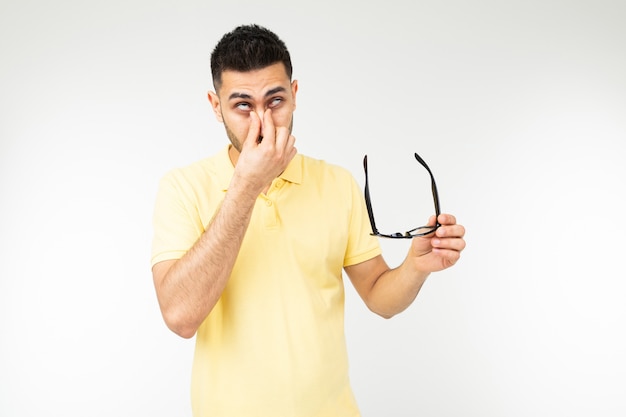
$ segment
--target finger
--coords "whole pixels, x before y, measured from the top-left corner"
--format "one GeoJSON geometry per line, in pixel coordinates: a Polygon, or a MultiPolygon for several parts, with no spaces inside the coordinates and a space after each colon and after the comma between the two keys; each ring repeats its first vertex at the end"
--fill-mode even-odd
{"type": "Polygon", "coordinates": [[[289,135],[287,146],[287,148],[296,150],[295,149],[295,143],[296,139],[293,135],[289,135]]]}
{"type": "Polygon", "coordinates": [[[282,163],[288,164],[295,156],[297,152],[294,146],[295,142],[295,137],[289,133],[289,129],[284,127],[278,127],[276,130],[276,148],[275,146],[276,156],[278,157],[284,162],[282,163]]]}
{"type": "Polygon", "coordinates": [[[426,225],[429,226],[435,226],[436,224],[436,217],[437,216],[433,215],[431,216],[430,216],[428,221],[426,225]]]}
{"type": "Polygon", "coordinates": [[[453,224],[455,225],[443,225],[436,230],[436,236],[441,237],[450,237],[452,238],[457,237],[462,238],[465,234],[465,228],[461,225],[453,224]]]}
{"type": "Polygon", "coordinates": [[[288,156],[290,161],[293,159],[297,153],[297,149],[295,147],[295,138],[293,135],[289,135],[289,137],[286,148],[289,153],[288,156]]]}
{"type": "Polygon", "coordinates": [[[255,112],[250,112],[250,124],[247,136],[242,146],[251,146],[258,143],[258,139],[261,129],[261,122],[258,116],[255,112]]]}
{"type": "Polygon", "coordinates": [[[289,149],[291,136],[288,127],[275,127],[275,138],[276,148],[279,150],[285,150],[289,149]]]}
{"type": "Polygon", "coordinates": [[[435,248],[434,247],[433,251],[441,260],[443,264],[442,267],[443,269],[448,268],[456,264],[459,260],[461,256],[461,252],[456,250],[452,250],[435,248]]]}
{"type": "Polygon", "coordinates": [[[274,123],[271,109],[267,109],[263,115],[263,120],[262,133],[264,142],[267,138],[270,143],[275,143],[276,137],[275,127],[274,123]]]}
{"type": "Polygon", "coordinates": [[[431,242],[433,250],[434,249],[447,250],[451,250],[461,252],[466,246],[466,241],[462,238],[444,238],[434,237],[431,242]]]}
{"type": "Polygon", "coordinates": [[[438,218],[439,223],[443,225],[451,225],[456,224],[456,217],[450,214],[445,213],[439,215],[438,218]]]}

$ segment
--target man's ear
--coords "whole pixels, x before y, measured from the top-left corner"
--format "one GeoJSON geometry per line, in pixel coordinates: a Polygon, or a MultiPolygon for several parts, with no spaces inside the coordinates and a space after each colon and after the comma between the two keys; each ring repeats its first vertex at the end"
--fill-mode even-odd
{"type": "Polygon", "coordinates": [[[209,91],[208,94],[208,99],[211,105],[216,118],[218,122],[223,123],[223,121],[220,101],[218,96],[215,92],[209,91]]]}
{"type": "Polygon", "coordinates": [[[292,93],[294,105],[294,111],[296,107],[296,96],[298,89],[298,82],[297,80],[293,80],[291,84],[292,93]]]}

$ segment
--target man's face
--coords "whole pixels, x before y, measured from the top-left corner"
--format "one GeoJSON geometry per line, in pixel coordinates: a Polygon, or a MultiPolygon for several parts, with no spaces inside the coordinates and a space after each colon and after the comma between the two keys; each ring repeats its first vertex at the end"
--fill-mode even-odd
{"type": "Polygon", "coordinates": [[[290,132],[293,124],[293,113],[296,107],[297,81],[290,82],[283,64],[279,62],[262,69],[248,72],[226,71],[222,73],[222,85],[216,93],[210,92],[208,97],[218,121],[224,123],[227,134],[233,146],[237,151],[241,152],[243,142],[248,135],[250,124],[250,112],[256,112],[262,122],[265,109],[272,109],[273,122],[276,127],[288,127],[290,132]]]}

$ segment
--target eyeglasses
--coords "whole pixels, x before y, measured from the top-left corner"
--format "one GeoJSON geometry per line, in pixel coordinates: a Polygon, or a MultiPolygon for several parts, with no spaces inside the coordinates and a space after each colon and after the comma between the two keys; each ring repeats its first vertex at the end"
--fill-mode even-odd
{"type": "MultiPolygon", "coordinates": [[[[369,188],[367,162],[367,156],[366,154],[363,161],[365,173],[365,199],[372,231],[371,235],[389,238],[402,239],[409,239],[420,236],[425,236],[432,233],[442,225],[436,220],[435,226],[421,226],[405,232],[399,232],[391,234],[384,234],[379,232],[376,226],[371,203],[369,188]]],[[[432,172],[424,160],[416,153],[414,155],[416,159],[429,173],[431,180],[432,193],[434,202],[436,219],[439,217],[440,211],[440,204],[436,184],[432,172]]]]}

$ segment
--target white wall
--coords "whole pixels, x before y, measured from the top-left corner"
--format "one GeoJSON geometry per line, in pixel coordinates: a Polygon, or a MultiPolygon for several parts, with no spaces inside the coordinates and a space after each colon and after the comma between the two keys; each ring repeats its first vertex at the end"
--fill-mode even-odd
{"type": "MultiPolygon", "coordinates": [[[[437,178],[444,211],[453,212],[467,228],[468,247],[457,267],[431,277],[414,306],[389,322],[370,315],[349,285],[346,320],[353,384],[364,416],[622,416],[626,414],[626,356],[624,284],[626,113],[626,8],[623,1],[480,1],[290,2],[278,0],[233,2],[116,0],[106,2],[1,0],[0,19],[0,416],[189,416],[188,387],[193,343],[171,334],[161,321],[149,271],[152,205],[158,179],[166,171],[213,153],[226,143],[223,127],[215,122],[204,96],[210,85],[209,53],[221,35],[239,24],[256,22],[274,29],[290,47],[300,88],[294,133],[301,152],[348,167],[362,183],[362,154],[371,154],[372,180],[378,183],[376,205],[381,229],[411,226],[424,221],[405,209],[430,202],[428,187],[396,177],[423,174],[410,155],[417,150],[428,161],[437,178]]],[[[386,258],[394,265],[403,259],[407,242],[383,242],[386,258]]]]}

